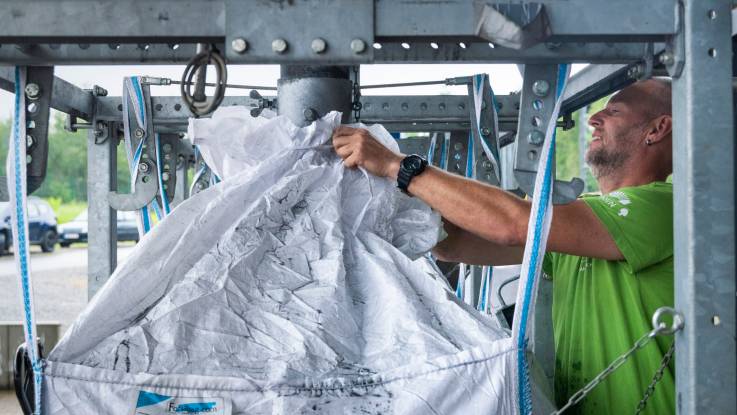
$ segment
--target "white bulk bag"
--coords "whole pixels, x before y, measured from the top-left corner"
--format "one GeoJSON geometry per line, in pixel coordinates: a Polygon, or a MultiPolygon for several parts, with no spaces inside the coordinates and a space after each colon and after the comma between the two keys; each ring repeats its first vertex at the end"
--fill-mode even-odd
{"type": "MultiPolygon", "coordinates": [[[[96,295],[46,361],[43,395],[45,414],[162,414],[171,412],[213,414],[390,414],[510,414],[518,412],[517,349],[509,334],[497,328],[490,319],[458,301],[437,268],[424,254],[437,242],[439,218],[428,206],[399,192],[392,181],[345,168],[330,144],[331,133],[340,121],[340,113],[331,113],[307,127],[297,128],[284,117],[251,119],[245,108],[221,108],[212,119],[193,120],[189,129],[209,165],[225,181],[184,201],[140,242],[96,295]]],[[[396,150],[396,143],[381,126],[372,126],[371,133],[384,144],[396,150]]]]}

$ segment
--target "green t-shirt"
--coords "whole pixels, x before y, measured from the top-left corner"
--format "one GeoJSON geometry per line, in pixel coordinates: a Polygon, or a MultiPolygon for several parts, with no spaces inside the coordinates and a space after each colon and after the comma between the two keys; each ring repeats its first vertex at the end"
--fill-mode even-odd
{"type": "MultiPolygon", "coordinates": [[[[611,261],[550,252],[545,256],[544,271],[553,278],[553,318],[556,359],[555,372],[555,393],[558,406],[565,404],[570,396],[590,381],[615,359],[630,348],[638,338],[652,329],[651,318],[655,310],[662,306],[673,306],[673,212],[672,183],[655,182],[643,186],[623,188],[603,196],[584,196],[583,200],[607,228],[624,257],[624,261],[611,261]]],[[[603,415],[633,413],[673,339],[660,336],[635,354],[588,395],[571,413],[603,415]]],[[[672,361],[648,402],[644,414],[675,414],[674,367],[672,361]]]]}

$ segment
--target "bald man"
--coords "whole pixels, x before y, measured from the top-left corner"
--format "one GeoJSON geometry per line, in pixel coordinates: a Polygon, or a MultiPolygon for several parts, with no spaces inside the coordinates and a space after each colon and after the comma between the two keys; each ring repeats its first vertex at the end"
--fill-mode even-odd
{"type": "MultiPolygon", "coordinates": [[[[665,181],[672,171],[671,86],[667,79],[653,79],[633,84],[614,95],[603,110],[592,115],[589,122],[594,134],[585,156],[603,194],[587,196],[566,205],[555,206],[543,270],[554,279],[553,316],[556,359],[555,391],[558,407],[564,405],[570,396],[591,380],[651,328],[650,319],[657,307],[673,305],[673,222],[672,185],[665,181]]],[[[362,167],[376,175],[396,179],[400,188],[427,203],[443,216],[448,237],[432,250],[439,259],[479,265],[520,264],[525,243],[531,204],[501,189],[429,166],[421,159],[392,152],[373,139],[366,130],[341,127],[334,132],[333,146],[347,167],[362,167]]],[[[586,414],[617,414],[634,412],[673,339],[658,338],[631,358],[569,413],[586,414]]],[[[643,413],[666,414],[675,412],[673,368],[670,364],[643,413]]]]}

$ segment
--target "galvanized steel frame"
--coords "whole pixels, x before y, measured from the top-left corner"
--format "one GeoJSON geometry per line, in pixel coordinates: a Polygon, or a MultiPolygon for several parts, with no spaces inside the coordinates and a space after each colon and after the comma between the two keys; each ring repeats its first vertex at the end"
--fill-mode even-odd
{"type": "MultiPolygon", "coordinates": [[[[735,324],[735,139],[731,51],[731,2],[727,0],[631,0],[612,2],[605,0],[540,1],[549,16],[551,35],[545,42],[522,50],[499,47],[478,36],[477,8],[483,1],[459,0],[444,2],[355,0],[357,8],[373,10],[373,30],[358,33],[368,45],[378,44],[359,53],[352,49],[347,33],[320,22],[330,52],[315,53],[296,27],[287,27],[282,37],[294,47],[288,52],[269,56],[268,47],[274,39],[240,32],[252,22],[247,15],[233,11],[238,2],[227,0],[181,2],[172,0],[132,1],[127,2],[63,0],[50,4],[35,0],[10,0],[0,3],[0,63],[18,65],[185,63],[193,55],[196,42],[216,44],[230,63],[276,63],[323,64],[469,62],[497,63],[504,62],[545,64],[567,62],[622,64],[589,68],[570,82],[563,109],[566,114],[624,85],[667,68],[674,77],[674,207],[676,308],[685,315],[686,328],[676,336],[677,409],[679,413],[734,413],[737,403],[735,324]],[[257,53],[237,52],[232,42],[242,36],[257,53]],[[117,23],[129,16],[128,26],[117,23]],[[139,13],[144,4],[148,13],[139,13]]],[[[90,214],[90,292],[109,276],[115,265],[115,213],[107,204],[106,193],[115,189],[114,158],[117,137],[100,138],[116,130],[117,111],[115,99],[98,97],[56,78],[50,106],[91,122],[88,157],[90,214]]],[[[468,111],[447,106],[447,118],[430,110],[422,117],[420,104],[439,99],[452,100],[456,97],[364,97],[363,120],[386,123],[406,131],[417,130],[415,122],[443,121],[434,131],[455,131],[468,129],[468,111]],[[407,112],[384,110],[384,102],[392,109],[407,105],[407,112]]],[[[163,130],[181,130],[181,117],[154,116],[154,122],[163,130]]],[[[273,7],[285,7],[283,2],[261,2],[251,10],[251,19],[274,12],[273,7]]],[[[520,97],[509,96],[510,107],[501,109],[500,122],[511,129],[515,127],[516,107],[505,125],[505,113],[520,97]]],[[[9,69],[0,67],[0,89],[13,88],[9,69]]],[[[172,98],[155,98],[165,115],[176,104],[172,98]]],[[[315,0],[319,7],[334,7],[337,0],[315,0]]],[[[248,102],[244,98],[227,98],[225,104],[248,102]]],[[[487,2],[498,5],[512,2],[487,2]]],[[[534,4],[519,0],[516,4],[534,4]]]]}

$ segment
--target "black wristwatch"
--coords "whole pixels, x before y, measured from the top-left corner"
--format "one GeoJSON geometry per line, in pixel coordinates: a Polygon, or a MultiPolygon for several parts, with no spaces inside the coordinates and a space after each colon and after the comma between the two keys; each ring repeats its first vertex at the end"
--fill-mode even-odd
{"type": "Polygon", "coordinates": [[[401,161],[397,179],[397,187],[406,193],[409,185],[412,179],[423,172],[428,164],[427,160],[417,154],[413,154],[406,157],[401,161]]]}

